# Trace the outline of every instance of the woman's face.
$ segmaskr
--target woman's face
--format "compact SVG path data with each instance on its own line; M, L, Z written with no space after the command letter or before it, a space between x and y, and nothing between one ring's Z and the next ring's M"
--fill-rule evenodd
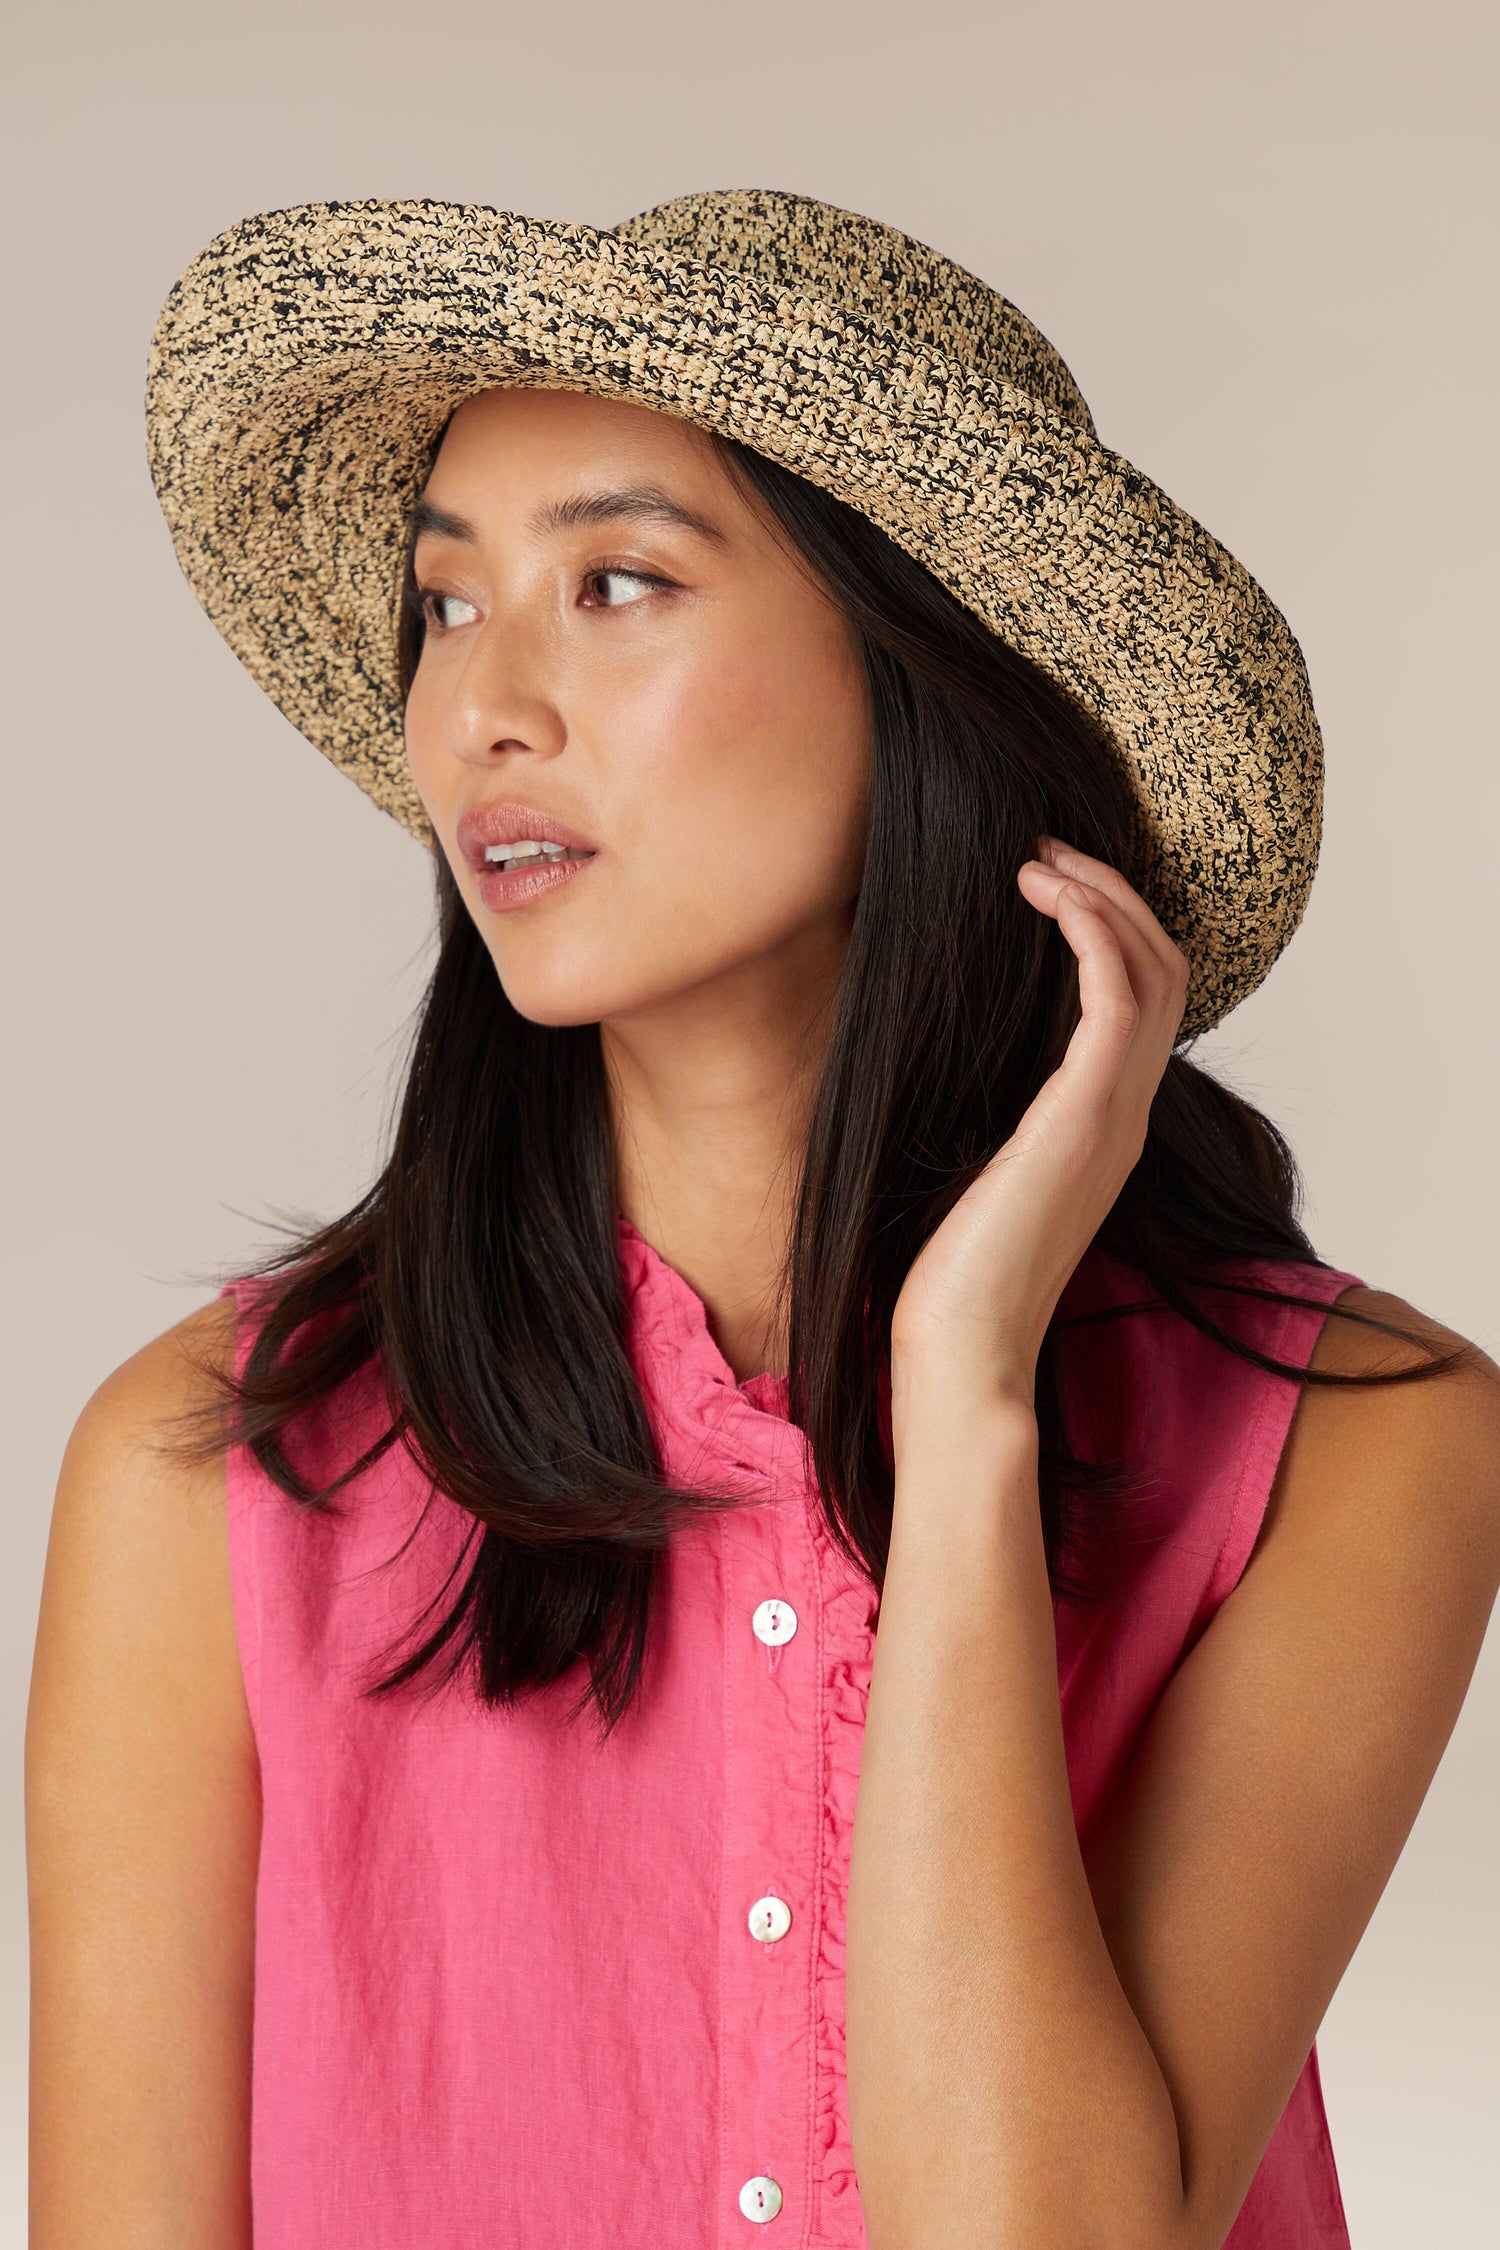
M619 1019L688 996L739 1000L802 1020L842 962L862 866L870 751L869 705L852 631L732 478L707 435L688 422L632 404L563 391L499 389L465 400L452 419L425 489L426 508L449 520L420 531L414 569L426 610L426 638L406 709L406 745L414 783L510 1001L528 1019L555 1025ZM572 876L501 907L485 897L497 881L466 857L463 817L501 805L558 820L594 851Z

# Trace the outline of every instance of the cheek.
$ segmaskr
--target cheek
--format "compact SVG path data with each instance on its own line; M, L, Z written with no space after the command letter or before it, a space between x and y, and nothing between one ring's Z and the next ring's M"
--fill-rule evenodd
M710 662L657 685L647 723L636 730L640 755L634 770L643 784L641 841L661 889L662 905L674 900L678 914L702 916L722 933L728 924L770 935L796 918L846 903L859 879L868 796L869 725L862 670L846 645L822 637L806 645L784 637L780 661L767 663L765 650L776 642L758 635L753 646L727 655L721 644Z

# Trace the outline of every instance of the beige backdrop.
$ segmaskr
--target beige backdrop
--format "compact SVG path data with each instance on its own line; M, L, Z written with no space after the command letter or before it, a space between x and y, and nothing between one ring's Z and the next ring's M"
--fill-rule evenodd
M214 1266L268 1240L272 1213L332 1214L367 1184L427 957L430 873L424 853L307 746L236 666L181 580L144 466L141 397L147 339L164 294L201 244L244 213L314 198L428 194L603 224L685 190L737 184L796 189L893 221L978 270L1041 324L1077 375L1104 438L1146 468L1261 577L1304 644L1328 747L1325 854L1304 925L1267 983L1197 1050L1284 1125L1306 1170L1310 1231L1328 1259L1431 1310L1500 1355L1495 1178L1495 288L1496 11L1446 0L1058 1L765 1L760 5L261 0L254 9L170 0L23 14L5 124L8 347L1 360L14 528L5 546L8 1011L20 1068L4 1110L14 1540L0 1586L11 1775L0 1898L4 1979L0 2242L24 2241L25 1934L19 1756L38 1589L56 1467L73 1417L105 1372L212 1292ZM1500 2110L1500 1953L1495 1934L1500 1674L1493 1633L1455 1738L1320 2036L1325 2089L1356 2250L1493 2242L1498 2201L1478 2143Z

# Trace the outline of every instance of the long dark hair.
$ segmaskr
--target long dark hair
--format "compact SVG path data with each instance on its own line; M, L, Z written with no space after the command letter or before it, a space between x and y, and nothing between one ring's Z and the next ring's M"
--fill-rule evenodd
M377 1696L467 1671L485 1705L507 1705L585 1662L589 1678L570 1715L593 1702L608 1734L633 1696L646 1653L658 1557L683 1513L744 1504L732 1491L675 1486L664 1476L629 1355L617 1231L612 1125L597 1025L539 1027L512 1008L442 853L435 857L439 953L415 1030L388 1162L354 1208L240 1271L266 1285L263 1316L241 1377L204 1362L215 1391L185 1422L190 1456L241 1443L294 1505L320 1509L394 1443L403 1443L432 1487L474 1518L459 1592L424 1641L363 1691ZM716 439L726 465L842 605L863 653L872 716L873 770L865 867L807 1134L782 1289L792 1418L807 1434L829 1534L882 1585L891 1531L894 1472L876 1406L895 1300L918 1249L1005 1139L1063 1053L1079 1015L1075 957L1055 925L1023 899L1013 878L1046 831L1133 875L1131 789L1114 748L1082 709L861 514L750 449ZM1097 1238L1143 1281L1140 1305L1165 1305L1227 1351L1300 1383L1400 1382L1449 1373L1467 1358L1363 1313L1338 1312L1420 1346L1429 1358L1380 1373L1341 1376L1272 1359L1213 1316L1201 1298L1226 1288L1284 1303L1297 1297L1223 1277L1226 1261L1257 1257L1322 1265L1296 1217L1303 1191L1290 1147L1269 1118L1188 1059L1181 1041L1155 1096L1144 1150ZM1128 1503L1131 1464L1074 1455L1063 1422L1055 1314L1037 1368L1040 1507L1053 1590L1086 1601L1108 1592L1109 1527ZM381 1376L390 1426L336 1477L312 1489L285 1448L294 1422L372 1362ZM402 695L408 693L423 641L408 539L399 633Z

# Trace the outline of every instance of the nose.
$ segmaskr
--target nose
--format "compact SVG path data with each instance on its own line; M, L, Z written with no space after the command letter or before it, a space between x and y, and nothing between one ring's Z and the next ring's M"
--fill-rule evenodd
M444 737L454 755L468 763L489 764L503 751L517 748L552 756L566 742L566 726L551 679L545 635L515 610L495 610L472 638L462 666L454 680L443 716Z

